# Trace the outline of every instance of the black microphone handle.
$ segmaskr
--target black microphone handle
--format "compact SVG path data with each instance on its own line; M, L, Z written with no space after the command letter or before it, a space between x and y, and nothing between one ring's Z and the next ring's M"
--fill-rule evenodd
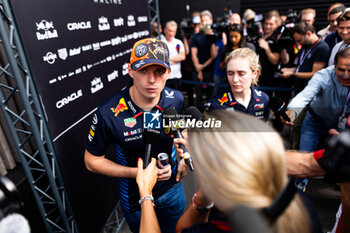
M289 121L290 123L291 120L288 116L285 111L281 112L280 113L280 114L284 120Z
M151 153L151 144L146 144L145 153L145 158L143 168L145 169L148 165L150 161Z
M194 171L194 168L192 160L190 155L184 145L180 143L179 146L183 151L184 155L184 159L186 164L189 167L190 171ZM180 131L179 130L175 130L174 133L175 138L183 138L183 137Z

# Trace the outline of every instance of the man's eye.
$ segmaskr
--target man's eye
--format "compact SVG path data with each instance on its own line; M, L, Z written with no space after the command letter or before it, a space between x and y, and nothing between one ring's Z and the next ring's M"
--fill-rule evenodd
M161 70L157 70L157 73L161 75L165 73L165 70L163 69L159 69Z

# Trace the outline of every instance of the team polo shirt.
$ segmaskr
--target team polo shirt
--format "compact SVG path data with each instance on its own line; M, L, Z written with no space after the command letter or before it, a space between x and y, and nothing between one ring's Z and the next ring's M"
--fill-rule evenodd
M212 98L206 103L205 107L205 111L209 112L216 109L222 109L238 111L249 114L266 121L268 120L269 112L268 101L269 103L269 97L263 92L258 90L253 87L251 89L252 96L250 100L249 104L247 108L238 102L237 102L232 93L230 87L228 87L225 92L218 95Z
M86 146L87 151L96 156L101 156L105 155L109 146L112 145L114 150L113 156L113 160L120 165L128 167L137 167L137 162L139 157L144 158L145 151L145 147L142 136L143 130L143 119L144 111L135 104L131 99L129 93L130 86L120 91L100 105L94 114ZM172 169L172 175L170 179L166 181L158 181L153 190L153 196L157 198L164 194L171 187L176 183L177 162L175 154L176 151L171 136L161 129L160 137L155 145L152 145L152 156L157 156L160 152L165 152L171 157L170 162ZM118 181L121 204L122 209L127 213L133 212L140 209L138 201L140 199L138 187L135 179L119 178ZM178 113L182 113L183 103L183 95L178 91L165 87L161 93L161 97L158 103L152 110L152 112L161 111L169 107L175 108Z

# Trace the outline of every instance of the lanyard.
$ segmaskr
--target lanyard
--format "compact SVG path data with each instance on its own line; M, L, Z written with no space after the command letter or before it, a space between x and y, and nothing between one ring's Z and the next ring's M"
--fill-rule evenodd
M305 55L305 50L303 50L299 60L299 63L296 69L296 72L298 72L300 67L304 62L307 57L311 52L314 47L315 49L315 47L321 40L321 38L319 38L312 46L311 48L307 50L306 54Z
M345 115L347 111L350 98L350 91L349 91L346 102L344 106L343 115L342 113L342 118L345 118Z

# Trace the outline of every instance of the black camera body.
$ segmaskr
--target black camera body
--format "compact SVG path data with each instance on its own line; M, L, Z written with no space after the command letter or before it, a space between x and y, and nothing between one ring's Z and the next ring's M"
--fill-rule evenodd
M350 133L349 129L337 135L332 136L328 142L327 142L325 150L322 158L318 160L319 165L326 171L325 179L335 182L350 182Z
M247 42L249 42L255 44L257 44L259 39L264 37L264 34L262 25L261 20L262 22L262 15L258 15L253 18L247 21L247 38L246 36Z

